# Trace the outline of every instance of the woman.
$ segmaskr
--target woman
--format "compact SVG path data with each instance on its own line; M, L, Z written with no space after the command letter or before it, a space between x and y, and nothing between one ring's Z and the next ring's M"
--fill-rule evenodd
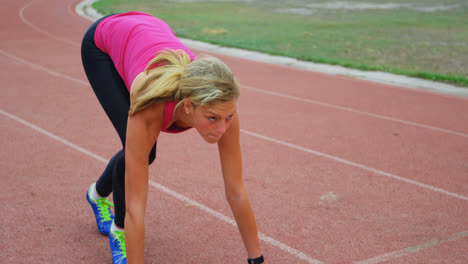
M154 161L156 154L156 143L160 132L179 133L194 127L206 142L218 144L225 187L226 197L234 215L247 252L249 263L264 263L260 249L255 218L248 199L242 178L242 166L239 139L239 120L236 109L236 102L239 95L239 89L231 71L226 65L216 58L205 58L197 59L175 36L169 26L165 22L148 14L136 11L104 17L93 24L85 34L82 44L82 62L89 81L98 99L120 137L123 148L113 157L96 183L91 185L86 196L94 212L99 231L108 236L114 263L143 263L145 227L144 223L148 189L148 166ZM110 203L106 197L113 192L115 218L110 210Z

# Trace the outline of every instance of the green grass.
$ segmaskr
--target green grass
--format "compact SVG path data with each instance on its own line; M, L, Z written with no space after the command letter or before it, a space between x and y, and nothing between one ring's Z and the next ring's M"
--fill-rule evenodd
M468 7L448 11L428 12L421 12L409 9L354 11L321 10L311 15L301 15L276 12L277 8L283 7L276 3L282 1L254 1L252 5L241 2L188 2L145 0L101 0L93 6L102 13L107 14L136 10L150 13L168 22L178 36L225 46L257 51L296 58L302 60L343 66L357 69L388 72L449 83L468 87ZM405 2L419 2L410 0Z

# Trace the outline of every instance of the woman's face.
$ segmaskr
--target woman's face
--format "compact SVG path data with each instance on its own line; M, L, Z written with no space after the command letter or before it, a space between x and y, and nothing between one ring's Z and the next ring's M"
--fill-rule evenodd
M232 120L237 108L235 99L225 102L218 103L210 106L200 106L192 109L191 114L192 114L193 126L199 133L206 142L211 143L217 143L218 141L226 131L231 124Z

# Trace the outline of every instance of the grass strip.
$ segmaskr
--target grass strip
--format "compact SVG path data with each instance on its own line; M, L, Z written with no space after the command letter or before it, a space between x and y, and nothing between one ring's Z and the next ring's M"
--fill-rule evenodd
M371 71L382 71L468 87L468 29L468 19L465 9L435 12L419 12L408 10L380 10L353 12L321 11L311 16L297 15L279 12L277 7L273 7L264 1L253 1L251 5L243 2L190 2L147 0L134 0L130 2L122 0L100 0L93 5L102 14L107 14L138 10L152 14L168 22L178 36L219 45L296 58L300 60L341 66L349 68ZM406 2L418 2L415 0L409 0Z

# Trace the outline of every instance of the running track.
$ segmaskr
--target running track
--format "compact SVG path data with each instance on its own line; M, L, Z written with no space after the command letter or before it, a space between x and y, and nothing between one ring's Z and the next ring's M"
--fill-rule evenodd
M234 70L243 87L238 109L241 117L244 175L261 234L262 247L269 263L468 263L468 111L468 99L408 89L344 77L320 74L217 55ZM2 40L0 54L2 93L0 101L1 175L1 226L0 259L6 263L111 263L107 239L98 234L84 195L89 184L100 174L106 162L118 148L119 141L88 85L81 65L79 43L90 22L73 13L76 0L4 0L0 13ZM244 263L246 254L224 197L216 146L205 144L194 131L176 136L163 134L159 140L157 160L150 170L150 188L147 214L146 263Z

